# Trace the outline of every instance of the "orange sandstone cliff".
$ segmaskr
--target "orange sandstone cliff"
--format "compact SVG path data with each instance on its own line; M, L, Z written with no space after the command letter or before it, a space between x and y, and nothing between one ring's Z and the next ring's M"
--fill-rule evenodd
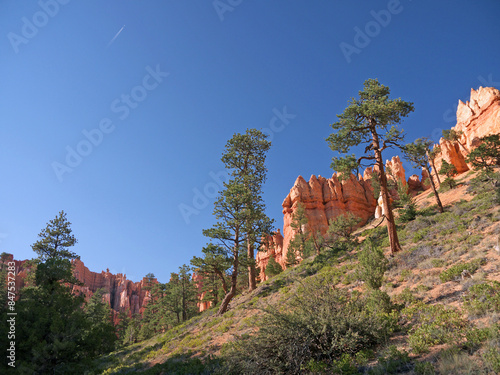
M352 173L347 180L341 181L335 172L331 178L312 175L308 182L301 176L299 176L282 204L284 217L283 235L278 228L276 234L267 236L263 240L262 251L257 252L256 263L260 270L259 280L266 280L265 269L271 255L285 269L289 243L296 234L291 225L294 214L299 204L303 204L308 222L302 230L306 233L319 233L323 236L327 231L330 220L349 212L361 219L360 225L364 225L370 218L382 216L384 210L374 197L371 179L373 172L373 168L367 168L362 176L355 177ZM405 172L399 157L394 157L385 164L390 167L392 174L388 178L399 179L405 184L410 183L405 181ZM410 179L415 191L422 190L422 184L414 174Z
M100 273L93 272L88 269L80 259L72 261L74 267L73 271L74 275L84 285L78 286L72 286L73 293L82 293L87 301L98 289L103 289L104 293L103 297L113 311L116 323L119 312L125 312L130 316L133 314L142 314L147 303L151 297L149 291L144 288L149 284L149 280L145 278L138 282L127 280L126 275L119 273L115 275L111 273L107 270ZM25 260L23 261L14 260L11 254L8 261L14 261L16 270L16 290L20 290L25 284L29 269ZM153 283L158 282L154 278Z
M149 290L144 289L149 285L149 280L145 278L138 282L127 280L126 275L119 273L115 275L109 272L109 269L100 273L93 272L88 269L81 260L73 260L74 268L74 276L85 285L81 286L73 286L73 291L83 293L86 299L90 298L98 289L104 289L104 298L114 312L125 312L129 314L143 314L145 306L151 297ZM152 283L157 283L157 279L153 279Z
M260 271L260 279L264 281L267 277L264 272L271 255L284 268L289 244L295 234L291 226L293 215L300 202L304 207L308 221L307 227L303 228L305 232L326 234L330 220L346 212L351 212L362 219L364 224L374 213L377 203L373 195L373 190L369 181L365 181L363 177L356 178L353 174L346 181L340 181L336 173L330 178L312 175L307 183L302 176L298 177L283 203L284 224L283 235L278 231L274 236L268 236L264 245L265 251L258 252L256 261Z
M500 91L492 87L479 87L478 90L471 89L470 100L465 103L459 100L457 111L457 123L452 129L463 132L463 134L459 142L451 142L441 139L439 143L441 150L441 154L436 159L436 168L439 172L443 159L457 168L458 173L462 173L467 171L471 168L465 161L467 155L472 149L478 145L479 139L485 136L493 134L500 134Z

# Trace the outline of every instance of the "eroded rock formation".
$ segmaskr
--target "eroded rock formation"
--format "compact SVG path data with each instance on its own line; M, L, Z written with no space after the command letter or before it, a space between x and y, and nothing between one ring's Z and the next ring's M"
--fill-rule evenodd
M88 300L98 289L104 289L104 298L115 312L127 312L129 315L134 314L142 314L147 303L151 297L150 292L144 288L149 285L149 281L146 277L137 283L127 279L125 275L121 273L115 274L110 273L108 269L99 273L93 272L88 269L81 260L73 260L75 277L85 285L83 286L72 286L75 293L83 293ZM157 279L153 279L151 283L157 283Z
M457 111L457 123L452 129L463 132L459 142L451 142L441 139L439 143L441 150L441 154L436 159L436 168L438 172L441 167L443 159L457 168L458 173L462 173L467 171L471 168L465 161L467 155L472 149L478 145L479 139L485 136L493 134L500 134L500 91L492 87L481 87L477 90L471 89L470 100L465 103L459 100Z
M287 249L295 234L294 230L291 225L294 213L300 202L304 207L308 223L302 231L314 233L319 232L324 235L327 231L330 220L346 212L351 212L362 219L363 224L373 215L377 203L374 198L371 183L360 176L357 178L353 175L343 181L339 180L339 175L335 174L330 178L312 175L307 182L302 176L298 177L283 203L284 225L283 236L279 231L273 236L268 236L265 240L264 251L258 252L256 261L261 271L260 280L266 280L265 269L271 255L284 268L286 268Z
M260 269L259 278L262 281L266 280L265 270L269 261L269 257L273 256L278 263L283 266L285 265L286 259L283 254L283 247L284 239L278 227L276 234L272 235L267 235L262 238L263 246L264 251L258 251L256 257L256 263Z
M195 283L196 287L198 291L197 297L198 299L197 305L200 312L202 312L210 308L212 305L211 301L203 301L204 298L207 292L202 290L203 288L203 279L204 279L203 275L197 274L199 273L194 272L192 276L192 278Z
M138 282L127 280L126 275L119 273L115 275L111 273L107 270L100 273L93 272L88 269L81 260L76 259L72 262L74 267L73 274L84 285L80 286L74 285L72 289L74 293L83 293L87 301L98 289L104 289L104 293L103 298L109 305L114 312L115 322L119 312L126 312L129 316L132 314L142 314L147 303L151 298L149 290L144 289L150 281L145 278ZM20 290L25 285L29 269L26 261L20 261L14 260L11 254L10 261L15 261L16 275L16 290ZM152 283L157 283L157 280L153 278Z
M399 157L400 156L395 156L388 160L386 161L385 168L388 178L392 180L393 180L396 184L398 179L399 180L405 185L407 184L405 174L405 170Z

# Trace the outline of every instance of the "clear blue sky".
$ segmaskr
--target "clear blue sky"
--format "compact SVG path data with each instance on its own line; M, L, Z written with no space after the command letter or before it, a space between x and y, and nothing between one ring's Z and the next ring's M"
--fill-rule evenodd
M468 100L471 88L488 85L500 86L500 1L488 0L293 1L289 0L151 1L43 0L39 1L4 1L0 3L0 117L2 121L0 139L0 251L13 252L17 260L35 257L31 247L41 229L61 210L66 211L78 243L74 250L92 271L122 272L135 282L151 271L162 281L200 252L207 241L201 231L213 225L213 177L223 170L220 158L226 141L235 133L251 128L268 129L273 125L272 148L268 155L268 179L264 189L268 213L282 228L281 204L298 175L331 175L330 162L333 155L324 140L350 97L356 96L366 78L375 78L391 88L392 96L415 102L415 111L403 123L408 142L425 135L437 140L441 129L452 127L458 99ZM198 210L185 220L179 207Z

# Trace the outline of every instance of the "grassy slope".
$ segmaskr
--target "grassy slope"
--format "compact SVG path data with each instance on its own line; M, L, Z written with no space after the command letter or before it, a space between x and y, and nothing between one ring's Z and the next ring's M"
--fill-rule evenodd
M500 313L469 315L463 305L463 296L471 286L489 280L500 281L500 253L495 250L500 232L500 207L492 203L494 198L491 192L473 196L466 193L467 185L442 194L442 199L446 206L446 213L437 215L432 207L432 196L426 191L416 198L424 214L405 225L401 225L398 232L404 251L391 258L383 288L394 301L410 306L418 300L426 306L439 305L456 308L461 318L467 320L471 326L482 327L489 326L500 321ZM259 320L265 311L287 309L287 301L295 295L297 287L316 275L328 273L335 276L339 287L363 290L362 282L357 280L355 267L357 263L356 250L339 258L322 263L310 258L299 265L259 285L255 291L241 295L233 300L230 311L222 317L216 317L213 308L166 333L103 357L96 364L96 373L114 374L149 370L153 373L162 373L158 368L150 369L156 364L163 364L163 373L169 373L170 366L181 372L184 357L201 358L205 361L224 352L224 344L239 336L256 332ZM467 373L477 373L474 369L481 367L481 350L469 353L446 352L447 344L430 345L427 349L420 350L406 332L395 335L390 341L401 351L405 350L419 361L431 361L439 373L462 373L462 369ZM370 234L377 237L388 253L386 231L384 226L372 229L373 223L358 231L361 237ZM184 373L198 373L196 368L203 368L201 362L189 360ZM471 277L460 278L462 264L471 264ZM468 175L461 180L469 180ZM388 370L380 370L382 374Z

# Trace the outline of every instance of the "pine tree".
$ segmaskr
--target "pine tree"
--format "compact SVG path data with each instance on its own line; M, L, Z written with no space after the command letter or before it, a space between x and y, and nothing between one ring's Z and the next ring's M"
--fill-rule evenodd
M352 147L365 145L365 151L364 155L356 159L354 155L333 158L332 167L336 171L344 173L350 173L360 165L362 160L367 160L377 166L380 172L380 183L381 193L384 205L387 209L386 216L391 252L394 253L401 250L397 234L395 222L390 203L387 178L385 172L382 151L392 147L400 147L403 140L403 132L395 126L414 109L413 104L399 99L389 99L390 88L382 85L375 79L368 79L364 84L364 90L359 92L359 99L351 99L350 104L341 115L338 115L339 121L331 125L337 132L330 135L327 140L331 149L342 154L347 154Z
M182 322L186 321L192 317L197 314L197 291L193 280L192 275L188 266L184 264L179 269L179 283L178 285L180 296Z
M403 222L407 222L415 219L417 215L417 206L414 197L410 193L408 185L403 183L404 182L398 179L397 184L398 202L394 205L403 209L399 213L399 219Z
M193 256L190 262L197 274L201 275L204 279L208 279L213 275L219 279L222 288L225 294L227 294L228 290L226 278L226 272L231 266L231 260L228 255L227 250L220 246L219 247L211 243L202 249L203 256L199 257ZM214 299L218 295L217 291L213 291Z
M120 311L118 314L118 321L115 328L116 328L117 335L119 340L120 344L125 344L125 340L124 339L126 331L131 319L129 318L127 313L124 311Z
M166 293L166 285L161 283L151 283L145 285L145 290L149 290L150 298L147 304L146 304L140 324L139 337L144 340L164 331L168 329L169 321L164 301ZM146 275L146 279L155 280L154 275L150 274Z
M103 289L98 289L91 297L84 307L84 311L86 316L89 327L86 333L86 339L88 343L94 350L95 355L102 353L110 352L114 350L117 339L117 333L114 324L112 311L108 304L102 299L105 292Z
M439 174L435 166L435 160L437 157L441 152L441 147L438 145L434 145L435 146L430 149L430 146L427 154L428 159L438 183L439 184L441 184L441 182ZM428 172L429 177L432 175Z
M447 186L451 189L455 187L456 186L456 182L453 178L453 176L457 174L457 170L455 166L454 165L449 163L445 160L443 159L441 167L439 171L439 174L443 174L447 176L445 180L443 181L443 185Z
M293 266L298 264L300 261L297 256L297 251L289 246L287 250L286 258L285 261L286 267L293 267Z
M249 129L244 135L236 134L228 141L222 160L229 172L231 179L224 185L224 189L215 203L214 212L217 222L212 228L203 231L204 235L218 242L218 245L226 249L232 262L231 282L230 287L221 304L218 312L219 316L226 311L230 301L237 293L239 269L242 252L246 253L248 261L249 288L254 289L256 274L255 268L254 251L264 233L270 233L272 221L265 214L265 206L262 200L261 189L266 177L265 154L270 145L263 133L254 129Z
M266 276L270 277L270 278L277 275L283 271L283 269L279 263L277 262L273 256L270 256L269 259L268 263L266 267L265 272Z
M110 334L112 328L108 324L110 317L98 294L91 302L86 311L84 307L84 296L76 296L71 292L70 285L78 283L72 273L71 260L79 257L68 249L77 242L63 211L57 217L49 222L39 235L40 239L31 247L39 256L35 274L35 285L23 288L20 292L20 297L16 307L20 324L16 333L18 338L18 355L20 359L20 371L26 373L59 373L84 372L78 369L77 365L112 349L114 341Z
M360 218L349 212L345 215L342 214L330 220L329 226L327 231L327 235L329 239L337 242L345 242L349 244L357 243L352 238L352 234L361 222Z
M267 136L260 131L255 129L248 129L245 134L236 134L227 142L225 152L222 158L223 163L230 172L231 177L239 181L249 191L252 201L247 204L248 212L248 216L244 225L244 229L246 233L246 241L248 265L249 289L250 291L256 288L255 254L255 248L259 248L259 243L262 233L269 232L272 222L264 212L265 207L261 197L262 192L261 188L266 179L267 169L265 165L265 161L267 152L271 147L271 143L266 140Z
M468 151L465 147L460 140L464 133L460 130L448 129L446 129L442 131L442 135L444 139L450 142L457 142L463 149L466 153Z
M383 277L388 265L388 261L385 257L382 250L374 245L370 240L366 241L362 250L358 255L359 264L358 267L358 275L360 279L364 281L367 286L371 289L379 289L382 285Z
M444 209L442 204L436 187L430 173L430 168L431 158L435 157L434 150L430 150L433 143L432 141L425 138L420 138L411 143L405 145L402 150L406 159L411 163L413 167L417 167L422 168L429 174L430 178L430 183L440 212L443 213ZM436 176L438 175L434 167L433 166L433 170Z
M306 214L304 205L299 201L298 204L292 215L292 220L290 225L294 232L294 236L290 242L287 251L287 265L292 265L297 263L298 261L297 257L304 259L312 255L311 244L308 238L307 227L308 219Z
M494 167L500 167L500 137L497 133L492 135L480 138L481 144L469 153L467 157L466 162L471 164L475 170L482 170L488 174L492 172Z
M68 248L75 245L77 241L71 232L70 223L67 219L66 213L62 210L57 217L49 222L44 230L38 235L40 238L31 248L38 254L41 261L44 261L51 258L68 259L76 259L80 257L68 250Z

